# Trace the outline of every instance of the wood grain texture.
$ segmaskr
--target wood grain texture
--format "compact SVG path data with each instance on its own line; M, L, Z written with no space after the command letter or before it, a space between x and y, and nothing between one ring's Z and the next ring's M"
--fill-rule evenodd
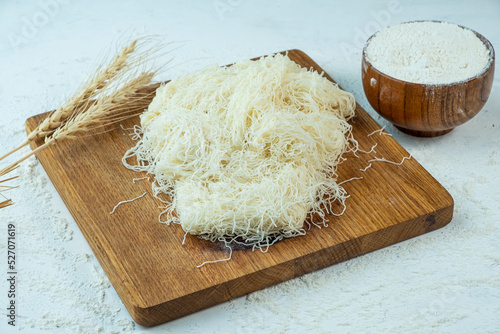
M495 56L493 46L484 36L476 33L490 51L491 61L488 67L476 77L460 82L451 84L427 85L407 82L393 78L379 71L367 60L365 47L362 59L362 83L367 98L372 107L382 116L394 124L399 130L411 135L423 137L431 137L443 135L451 131L456 127L470 120L480 111L488 99L493 84Z
M158 222L161 203L152 196L151 183L145 179L133 184L132 179L145 176L124 168L121 159L126 150L135 144L128 132L118 128L113 131L60 143L40 152L37 156L71 213L121 299L135 321L144 326L157 325L268 286L351 258L442 227L452 219L454 201L445 189L413 159L407 160L400 166L375 161L366 172L359 171L373 158L373 154L348 155L348 160L338 167L339 181L361 176L363 180L352 180L344 185L351 197L346 201L347 209L341 217L331 216L328 228L311 228L306 235L278 242L265 253L248 249L234 249L232 260L196 267L205 261L226 258L230 252L222 244L209 242L188 235L183 246L184 233L179 225L167 226ZM352 121L354 135L363 150L368 150L377 142L377 156L398 162L409 155L390 135L368 135L381 127L357 104L356 116ZM287 53L291 59L302 66L322 72L321 68L302 51L292 50ZM119 206L111 216L110 211L120 201L136 197L145 192L146 196L135 201ZM28 132L42 120L43 114L27 119ZM138 123L137 117L122 123L126 129ZM342 207L335 203L336 212L342 212Z

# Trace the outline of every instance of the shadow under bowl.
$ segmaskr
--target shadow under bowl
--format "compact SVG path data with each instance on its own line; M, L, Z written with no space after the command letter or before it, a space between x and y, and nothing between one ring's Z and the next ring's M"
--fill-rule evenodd
M479 39L483 42L490 52L490 61L484 70L474 77L463 81L447 84L422 84L403 81L382 73L371 64L366 55L366 49L374 35L369 38L363 50L362 63L362 81L365 94L369 102L376 112L395 125L398 129L407 134L422 137L433 137L443 135L471 119L481 110L490 95L494 74L494 62L495 58L493 46L486 38L477 32L473 31Z

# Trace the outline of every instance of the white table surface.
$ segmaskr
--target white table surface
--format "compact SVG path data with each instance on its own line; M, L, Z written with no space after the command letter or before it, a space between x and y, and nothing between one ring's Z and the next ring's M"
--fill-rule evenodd
M456 1L280 1L226 0L204 1L85 1L67 0L15 1L1 0L0 5L0 144L2 154L25 139L24 122L27 117L55 108L76 89L100 54L124 35L154 34L181 47L169 54L174 59L171 67L159 78L164 80L200 69L207 65L227 63L294 48L303 50L347 90L353 92L359 104L383 126L450 192L455 201L454 219L445 228L283 283L153 328L144 328L134 323L107 278L71 216L35 157L26 161L19 170L18 188L9 192L16 205L0 210L0 247L1 251L0 280L1 333L213 333L305 333L337 332L342 333L500 333L500 101L498 72L488 102L478 116L443 137L422 139L406 136L378 116L369 105L362 90L360 70L360 51L366 38L382 26L418 19L445 20L469 27L483 34L496 46L500 45L500 2L496 0ZM15 329L7 324L7 223L16 225L18 265L17 298L18 315Z

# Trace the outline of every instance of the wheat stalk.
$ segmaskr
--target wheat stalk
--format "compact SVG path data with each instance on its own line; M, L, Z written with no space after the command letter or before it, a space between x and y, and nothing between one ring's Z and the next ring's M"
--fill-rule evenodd
M17 187L11 186L6 186L1 184L2 183L13 180L14 179L18 177L16 176L14 177L8 178L0 181L0 196L4 198L4 200L0 202L0 209L4 208L13 204L12 200L6 197L2 194L3 191L12 189ZM1 177L18 167L17 165L13 166L9 169L3 169L0 173L0 177Z
M47 116L47 118L34 130L28 136L28 141L37 138L43 138L50 134L67 120L72 115L75 110L78 110L86 104L91 99L104 90L112 83L114 78L123 70L127 68L127 59L135 50L137 39L129 45L123 48L120 54L115 56L108 66L97 70L95 74L90 77L79 92L73 96L62 106Z
M43 138L49 135L71 116L74 111L80 108L90 99L96 96L99 92L107 87L118 73L125 68L130 54L134 52L137 41L136 39L129 45L123 48L121 53L115 56L108 66L100 66L95 73L83 85L81 90L74 95L65 103L60 107L52 112L39 124L37 128L32 131L28 134L27 140L17 147L0 157L0 161L11 154L17 151L28 144L32 140L38 138Z
M1 202L0 203L0 209L7 207L11 205L13 205L13 203L11 199L7 199ZM2 196L4 197L3 194Z
M146 61L150 61L153 55L162 49L163 45L144 48L147 43L141 43L135 40L119 52L107 66L100 65L95 72L84 84L81 90L74 95L62 106L48 115L35 130L31 132L25 142L0 158L1 160L28 144L32 140L44 138L46 142L28 154L0 170L0 177L4 176L19 166L20 163L41 150L62 140L73 138L82 133L93 134L92 131L128 118L143 112L148 106L155 91L149 85L158 68L146 67ZM11 200L2 195L1 191L13 188L8 186L0 186L0 195L6 199L0 203L0 209L12 204ZM10 178L0 182L4 182L14 179Z
M51 135L45 137L45 143L35 149L25 156L9 165L0 171L0 176L6 174L11 171L22 162L34 154L59 141L76 137L80 133L90 131L103 126L106 126L141 113L147 108L151 99L151 95L155 92L147 93L140 92L144 87L150 83L155 73L153 72L145 72L126 81L118 88L106 95L102 95L92 102L89 102L82 106L82 110L75 110L69 118L61 125L53 131Z
M130 70L141 66L146 58L161 48L152 47L136 52L138 49L148 43L139 43L139 40L135 40L128 45L123 47L119 53L115 55L108 65L101 64L82 86L82 88L60 107L49 114L38 126L38 127L29 133L26 141L4 155L0 157L0 161L27 145L30 141L40 138L44 138L50 135L77 111L81 112L88 104L91 99L96 98L100 93L104 92L117 81L128 74Z

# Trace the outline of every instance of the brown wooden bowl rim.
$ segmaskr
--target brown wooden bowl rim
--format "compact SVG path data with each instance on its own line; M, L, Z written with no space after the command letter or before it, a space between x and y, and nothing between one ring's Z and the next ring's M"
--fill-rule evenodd
M409 85L413 85L429 87L442 86L453 86L459 84L467 83L472 81L482 76L490 70L495 61L495 53L494 48L491 42L485 37L481 34L470 28L454 23L445 21L433 20L416 20L410 21L403 22L390 26L388 26L376 32L369 37L365 43L362 54L362 60L368 64L372 69L380 75L389 79ZM469 78L459 81L448 83L428 84L422 83L418 83L406 81L393 77L379 70L371 63L366 55L366 49L370 42L381 30L389 28L394 26L404 24L415 23L418 22L429 22L446 23L455 25L472 32L480 39L490 52L489 60L487 64L482 71L475 75Z

